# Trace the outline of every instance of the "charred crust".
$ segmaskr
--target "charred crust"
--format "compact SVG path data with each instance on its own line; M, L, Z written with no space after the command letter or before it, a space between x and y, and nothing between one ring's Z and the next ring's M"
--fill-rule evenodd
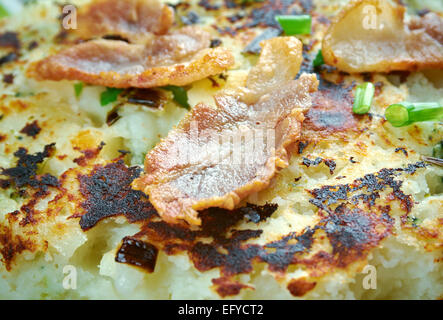
M28 136L34 138L40 133L41 129L38 124L37 120L35 120L31 123L27 123L21 130L20 133L26 134Z
M17 33L8 31L0 34L0 47L5 48L10 48L15 50L19 50L21 46L21 44Z
M188 15L184 15L180 16L180 19L184 25L192 25L198 23L199 23L200 19L199 15L193 11L190 11L186 14Z
M396 154L397 153L401 151L407 158L408 154L408 153L406 149L401 147L399 147L395 149Z
M214 48L219 47L222 43L223 42L219 39L211 39L210 44L210 48Z
M79 174L78 179L80 183L80 192L85 200L80 206L82 211L72 217L80 217L80 225L83 231L91 228L104 218L119 215L124 215L130 222L134 222L146 219L156 212L148 200L148 198L143 192L131 189L131 184L134 179L139 177L142 168L136 167L127 167L121 159L119 161L107 164L106 166L96 166L92 172L88 175Z
M3 79L2 81L6 84L13 84L14 80L14 74L10 73L9 74L5 74L3 75Z
M352 86L345 86L341 84L337 84L324 80L320 79L320 86L318 91L313 94L312 106L308 111L306 115L306 119L302 125L307 129L326 134L350 130L356 128L358 124L358 120L352 111L353 100L352 91Z
M4 64L15 61L18 59L18 54L14 52L12 52L5 55L0 58L0 66L2 66Z
M414 174L418 168L423 168L427 165L423 162L419 162L412 164L408 164L405 168L387 169L385 168L374 174L368 174L361 178L355 180L350 184L345 184L330 186L325 186L309 191L315 197L309 201L322 210L330 211L328 206L336 203L340 200L349 201L355 205L361 200L370 207L375 205L376 198L380 198L380 192L390 189L390 198L399 200L402 209L409 213L413 205L412 197L403 193L401 187L403 182L395 179L400 173ZM362 192L358 194L354 194L358 191Z
M313 160L308 159L310 158L303 157L302 160L302 165L304 165L307 167L314 166L314 167L319 165L319 164L323 162L329 169L331 175L333 174L336 167L336 164L334 160L330 159L323 159L319 157Z
M55 143L53 143L45 146L43 152L38 152L35 154L28 154L28 151L24 148L19 148L13 155L18 158L16 166L11 168L1 170L0 174L9 178L7 179L0 179L2 186L15 186L16 189L23 194L27 194L23 187L30 187L37 190L40 195L47 193L48 187L58 187L59 183L57 178L49 174L37 175L38 167L44 160L52 155L55 149Z

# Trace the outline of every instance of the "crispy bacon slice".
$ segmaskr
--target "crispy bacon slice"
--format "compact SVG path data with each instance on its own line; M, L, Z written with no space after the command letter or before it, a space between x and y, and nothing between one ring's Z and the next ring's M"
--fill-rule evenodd
M398 5L392 5L389 1L377 0L354 0L333 20L323 40L322 49L323 56L326 63L346 72L389 72L393 70L413 70L435 68L443 68L443 18L430 12L420 19L414 19L408 25L404 20L405 7Z
M90 4L79 9L77 19L77 24L78 28L74 30L77 35L85 39L110 35L117 35L131 40L136 42L144 38L150 34L161 35L166 34L174 21L174 11L168 6L157 0L95 0Z
M305 73L297 80L292 80L298 72L301 60L302 46L300 41L292 37L283 37L264 41L262 54L257 65L251 70L245 88L223 92L215 97L216 108L200 103L152 150L147 155L145 161L145 175L135 181L134 186L148 194L152 203L166 222L180 223L184 220L192 225L200 225L198 211L210 207L217 207L232 209L244 198L250 194L265 189L278 170L288 165L289 155L288 148L299 139L303 113L311 104L311 93L317 90L318 81L315 75Z
M93 84L121 88L134 87L145 88L168 85L185 85L197 80L219 73L234 64L234 58L228 49L221 47L210 49L210 34L200 28L193 26L183 28L168 34L150 38L147 44L129 44L123 41L99 39L81 43L35 63L29 68L28 75L39 80L78 80Z

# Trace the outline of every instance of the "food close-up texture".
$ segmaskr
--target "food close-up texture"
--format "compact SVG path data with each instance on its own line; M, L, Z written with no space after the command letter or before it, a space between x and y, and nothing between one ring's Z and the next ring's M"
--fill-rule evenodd
M168 0L17 0L0 2L0 121L0 299L443 299L443 8L442 0ZM66 275L75 270L76 288L65 287ZM375 277L368 287L368 275Z

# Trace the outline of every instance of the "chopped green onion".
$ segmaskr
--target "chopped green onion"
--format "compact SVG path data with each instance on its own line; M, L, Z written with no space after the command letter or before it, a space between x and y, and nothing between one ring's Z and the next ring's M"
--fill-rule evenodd
M10 15L9 14L9 13L7 9L0 3L0 18L2 18Z
M416 103L408 102L403 102L401 103L393 104L388 107L385 112L385 116L386 120L390 122L394 127L400 127L409 125L416 122L427 121L438 121L443 119L443 106L441 106L436 102L420 102Z
M79 82L74 84L74 89L76 98L79 98L83 90L84 85L83 82Z
M353 107L353 112L357 114L366 114L370 109L375 90L375 88L373 84L369 82L365 82L365 83L359 85L356 89Z
M173 96L173 100L179 104L181 106L188 110L191 108L188 102L188 100L187 91L182 87L181 87L170 85L166 86L160 88L172 92Z
M313 64L314 68L316 68L324 64L324 60L322 55L322 51L320 50L319 50L314 60L313 59Z
M101 93L100 100L101 106L105 106L112 102L116 101L118 97L118 96L123 90L124 89L114 88L109 88L109 86L106 90Z
M275 18L282 28L287 35L304 34L311 34L311 15L277 15Z

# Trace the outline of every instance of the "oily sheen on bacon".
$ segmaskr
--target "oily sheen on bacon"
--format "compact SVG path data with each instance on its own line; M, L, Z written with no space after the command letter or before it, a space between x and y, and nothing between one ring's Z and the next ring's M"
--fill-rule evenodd
M225 48L209 48L210 42L210 34L197 27L185 27L168 34L150 38L146 44L129 44L123 41L98 39L76 45L38 62L29 69L29 75L39 80L78 80L93 84L121 88L135 87L140 88L147 88L168 85L185 85L208 76L220 73L235 63L230 51Z
M415 16L408 24L404 20L405 7L398 5L392 5L389 1L375 0L354 0L333 20L323 40L322 47L322 54L326 63L346 72L389 72L395 70L415 70L420 69L443 68L443 18L435 13L430 12L420 18Z
M192 225L200 225L198 211L210 207L219 207L231 210L246 196L266 188L278 170L288 165L289 147L299 139L303 114L311 105L311 93L316 91L318 84L316 76L312 74L302 74L298 80L292 80L298 72L301 63L302 43L294 37L282 37L264 41L262 53L256 66L250 71L245 87L232 91L226 91L215 96L216 108L200 103L145 157L145 175L135 181L134 186L148 194L152 203L166 222L180 223L184 220ZM238 145L233 141L241 141Z
M174 21L174 11L168 6L157 0L96 0L87 6L80 7L77 19L77 24L78 28L74 30L75 34L85 39L110 35L118 35L134 42L140 41L150 34L161 35L167 33Z
M74 45L55 54L32 64L28 70L28 75L38 80L79 80L90 84L121 88L135 87L146 88L168 85L176 85L181 86L220 73L234 64L234 59L229 48L210 48L211 34L196 26L185 27L173 31L169 30L174 20L174 13L172 9L158 0L125 0L121 1L109 0L95 0L88 6L80 8L78 18L78 29L74 30L74 34L85 40L104 36L112 36L130 40L130 42L107 39L96 39Z

